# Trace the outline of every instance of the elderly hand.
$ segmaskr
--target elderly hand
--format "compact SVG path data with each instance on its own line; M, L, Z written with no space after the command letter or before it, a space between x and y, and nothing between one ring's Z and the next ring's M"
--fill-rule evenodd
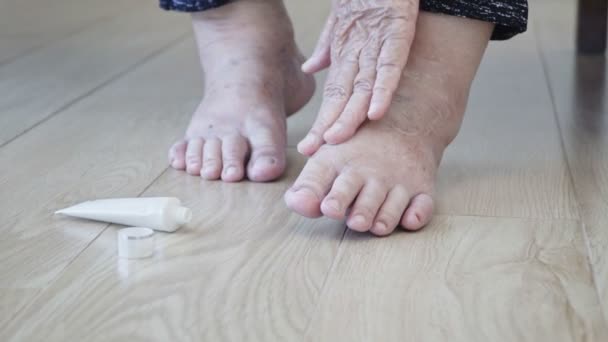
M309 133L298 145L298 150L305 155L312 155L323 143L338 144L352 137L357 129L366 119L375 120L381 119L389 108L393 93L397 87L408 58L410 47L413 40L419 4L418 0L335 0L332 6L332 10L312 56L303 64L302 71L309 73L314 73L330 66L329 74L324 89L324 99L318 116Z

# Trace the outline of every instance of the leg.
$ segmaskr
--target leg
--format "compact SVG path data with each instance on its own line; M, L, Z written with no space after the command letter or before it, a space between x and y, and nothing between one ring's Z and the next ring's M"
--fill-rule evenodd
M417 25L417 34L412 45L411 54L390 108L384 120L365 122L351 140L338 145L324 145L311 158L291 189L286 192L285 199L288 206L304 216L315 217L323 215L337 219L344 218L348 208L352 208L346 222L350 228L359 231L369 231L378 235L390 234L398 225L411 230L421 228L428 223L432 216L435 174L444 150L457 134L463 117L469 89L492 31L493 25L485 22L450 16L421 12Z
M578 0L578 16L577 39L577 48L580 53L591 54L603 54L606 48L607 30L608 0Z
M221 7L192 14L193 25L203 71L205 75L205 94L193 116L184 138L174 144L169 153L170 164L175 168L208 179L222 179L226 181L238 181L246 176L253 181L267 181L279 177L285 169L286 116L298 110L310 99L314 90L314 79L300 71L300 66L304 59L295 44L293 37L293 29L281 0L248 1L233 1Z

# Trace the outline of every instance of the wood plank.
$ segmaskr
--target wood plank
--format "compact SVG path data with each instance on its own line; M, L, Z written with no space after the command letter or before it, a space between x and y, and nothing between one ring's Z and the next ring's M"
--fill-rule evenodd
M52 115L62 108L116 77L141 61L189 32L188 20L181 16L167 15L149 3L136 11L129 12L121 16L90 28L68 39L63 40L13 62L0 67L0 91L3 95L0 99L0 110L3 114L0 118L0 146L10 141L31 127Z
M31 52L45 45L66 37L86 28L124 12L130 12L138 5L136 2L127 0L113 0L109 6L107 2L95 0L57 0L53 1L35 0L9 0L0 2L0 64L6 63L18 57Z
M539 38L546 65L548 79L550 83L566 152L573 178L582 218L587 235L591 261L599 294L602 301L604 316L608 319L608 232L606 228L608 220L608 106L606 102L608 98L608 77L606 71L606 60L604 56L576 56L575 36L576 22L573 11L575 4L564 1L544 1L539 4L539 10L535 18L539 31Z
M14 289L0 288L0 331L3 331L5 323L15 318L27 305L29 303L42 291L38 289ZM0 333L1 338L2 333Z
M213 341L224 340L291 341L300 340L314 310L317 299L343 234L344 226L336 221L306 219L292 213L283 204L282 195L289 182L296 177L305 159L291 151L288 176L280 182L261 184L249 183L233 184L203 181L176 171L168 171L143 195L150 196L178 196L194 211L193 223L172 234L156 234L157 253L153 258L135 261L117 258L115 226L107 229L65 271L61 277L3 332L2 340L70 340L89 341L126 340L157 341L178 340Z
M532 27L529 32L506 42L493 42L488 49L471 92L468 109L460 134L446 152L439 174L439 213L446 214L518 217L529 218L557 218L576 219L578 215L573 189L562 150L549 92L536 46L537 42Z
M0 275L0 288L23 288L42 289L49 285L61 272L104 228L105 224L53 219L52 212L73 203L93 198L137 196L167 168L166 151L175 138L181 135L201 91L198 76L189 69L196 61L193 42L189 40L180 44L176 49L154 58L137 70L57 115L0 150L0 164L2 168L0 175L0 233Z
M418 233L398 233L387 239L378 239L365 235L348 232L342 243L308 331L308 341L606 341L608 330L603 321L587 260L583 235L576 221L558 220L554 221L502 218L458 217L437 216L428 228Z

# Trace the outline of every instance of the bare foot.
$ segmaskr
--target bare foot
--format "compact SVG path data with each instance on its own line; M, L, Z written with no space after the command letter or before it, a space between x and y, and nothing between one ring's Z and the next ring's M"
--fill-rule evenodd
M278 178L285 170L286 116L295 112L308 102L314 91L314 79L300 71L300 66L304 60L293 39L293 29L282 2L272 0L252 1L236 1L216 9L194 14L193 21L202 66L205 76L205 95L192 118L184 139L177 142L169 149L170 166L207 179L221 179L225 181L239 181L246 176L253 181L268 181Z
M365 119L378 120L384 116L390 105L393 94L397 87L408 57L414 34L419 5L419 0L340 0L333 2L332 10L313 54L301 68L306 72L316 72L331 64L324 90L324 99L318 115L308 134L298 145L298 152L311 156L323 143L338 144L350 139Z
M377 235L388 235L399 225L407 229L414 230L424 227L431 219L434 206L433 197L436 171L444 150L457 134L463 117L469 88L491 33L492 25L484 22L422 12L419 16L416 35L408 62L388 113L382 120L365 122L354 137L339 145L323 145L309 160L292 188L287 191L285 199L288 206L302 215L310 217L325 216L336 219L347 217L346 222L349 228L358 231L370 231Z

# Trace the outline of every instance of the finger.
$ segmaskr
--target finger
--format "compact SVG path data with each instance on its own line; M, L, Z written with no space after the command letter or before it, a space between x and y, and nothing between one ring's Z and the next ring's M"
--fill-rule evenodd
M325 132L336 120L345 107L348 99L352 93L353 83L358 70L358 64L351 59L343 59L338 66L337 64L332 65L324 91L324 96L320 111L311 129L307 135L298 145L298 151L303 154L310 156L324 143L323 136Z
M330 56L331 38L336 19L334 15L331 13L327 20L323 30L317 42L317 44L313 53L303 64L301 68L304 73L315 73L328 67L331 62Z
M372 94L372 88L374 84L376 76L376 68L379 50L379 46L370 45L364 48L359 59L360 70L354 81L353 93L344 110L336 121L327 131L324 136L326 142L332 144L338 144L344 142L354 135L357 128L366 120Z
M399 84L403 70L406 64L410 48L410 41L404 38L395 39L390 39L385 41L382 47L378 58L377 69L377 75L374 86L368 116L372 120L377 120L383 117L390 105L393 95Z

